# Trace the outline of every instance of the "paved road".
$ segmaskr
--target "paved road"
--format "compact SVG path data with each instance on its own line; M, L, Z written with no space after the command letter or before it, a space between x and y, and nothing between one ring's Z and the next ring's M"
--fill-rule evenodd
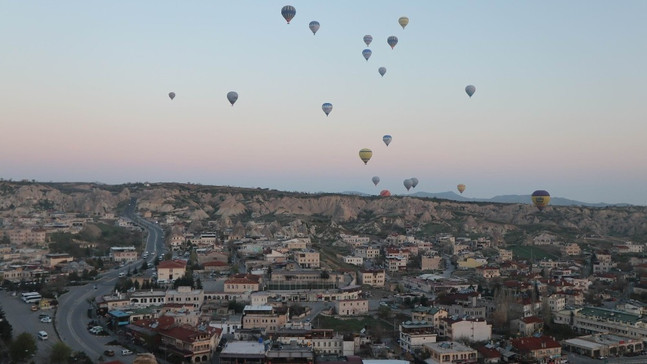
M87 325L90 319L87 314L90 305L89 301L97 296L111 293L119 274L140 266L144 260L138 260L119 269L105 272L92 284L83 286L71 287L69 292L59 298L59 306L55 321L56 326L61 339L69 346L75 350L85 352L91 359L96 360L101 356L106 349L113 349L119 357L121 346L106 347L106 343L115 339L110 336L95 336L87 331ZM163 232L159 225L145 220L135 214L135 201L131 201L125 215L130 218L148 231L145 250L152 253L147 259L151 266L158 254L164 252ZM134 360L134 356L118 358L125 363L130 363Z
M52 346L59 341L53 329L52 323L41 323L39 319L39 314L47 313L53 316L54 310L41 310L34 312L30 311L31 304L26 304L20 299L20 295L12 296L9 292L0 291L0 304L5 312L5 316L13 328L13 338L17 337L21 333L26 332L32 334L36 340L38 349L33 359L37 363L42 363L49 362L48 358L50 354ZM48 333L49 339L44 341L37 339L37 332L42 330Z

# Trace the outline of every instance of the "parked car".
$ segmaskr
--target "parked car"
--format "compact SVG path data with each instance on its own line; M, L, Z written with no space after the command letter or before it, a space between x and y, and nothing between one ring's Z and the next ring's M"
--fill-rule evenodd
M124 356L132 355L134 353L130 350L128 349L125 349L121 350L121 355Z
M38 311L39 307L36 305L32 305L31 307L31 311Z
M104 351L104 355L107 356L111 357L115 355L115 354L114 350L109 349Z
M48 317L44 317L40 319L40 322L43 323L51 323L52 321L51 317L47 316Z

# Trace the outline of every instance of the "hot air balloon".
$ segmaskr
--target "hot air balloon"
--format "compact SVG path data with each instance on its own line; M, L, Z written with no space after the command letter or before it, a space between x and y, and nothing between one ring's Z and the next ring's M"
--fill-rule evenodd
M388 45L391 46L392 49L396 46L398 42L398 38L395 36L389 36L387 40Z
M237 100L238 98L238 96L237 92L233 91L231 91L227 93L227 97L228 101L231 103L232 107Z
M374 38L370 35L365 35L363 38L364 43L365 41L366 46L369 46L373 39Z
M413 184L412 180L410 179L405 179L403 182L404 187L409 191Z
M416 186L417 186L419 182L417 178L413 177L414 178L410 178L410 179L412 183L412 188L416 188Z
M389 146L389 145L392 140L392 139L391 135L384 135L383 138L383 142L387 145L385 146Z
M287 22L287 24L289 24L296 14L296 10L293 6L289 5L285 5L281 10L281 13L284 18Z
M378 71L381 76L384 76L385 72L386 74L387 69L384 67L380 67L379 66Z
M322 109L326 115L327 117L332 110L333 108L333 105L330 103L325 103L323 104L322 105Z
M371 150L367 148L364 148L359 151L359 155L360 159L365 163L365 166L371 158L372 156L372 152Z
M366 60L367 61L368 61L372 54L372 51L369 49L364 49L362 52L362 54Z
M175 97L176 96L174 92L170 92L168 95L171 100L173 100Z
M378 176L374 176L373 178L372 176L372 182L373 182L376 187L380 181L380 178Z
M409 18L404 16L398 19L398 22L404 30L406 26L407 26L409 22Z
M471 98L474 93L475 93L476 89L474 85L469 85L465 87L465 91L468 95Z
M380 192L380 196L384 197L388 197L392 195L391 194L389 190L383 190Z
M314 35L315 35L317 31L318 31L320 27L320 23L317 21L312 21L309 23L309 27L313 34Z
M463 184L458 184L457 186L457 190L462 194L466 188L467 187Z
M535 207L537 207L539 211L541 211L549 204L550 200L550 196L548 192L544 190L537 190L532 193L531 197L532 203L533 203Z

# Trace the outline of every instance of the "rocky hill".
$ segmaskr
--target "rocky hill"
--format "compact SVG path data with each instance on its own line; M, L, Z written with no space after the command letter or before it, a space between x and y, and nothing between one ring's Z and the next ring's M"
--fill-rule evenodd
M265 233L277 232L278 227L291 224L306 231L315 231L322 237L331 237L341 231L379 235L402 231L406 228L415 228L420 236L440 232L487 235L497 240L509 240L511 236L521 237L548 231L566 239L592 235L644 241L647 236L647 208L635 206L607 207L602 208L575 206L550 206L541 213L528 204L510 204L486 202L465 202L415 197L372 197L337 194L305 194L263 189L253 189L168 183L147 185L141 184L107 185L84 183L41 183L0 181L0 217L6 218L27 215L34 211L55 211L78 212L91 217L117 211L132 198L136 198L139 212L150 212L153 217L162 218L170 216L187 225L196 224L200 226L209 223L219 228L232 228L243 225L247 228L265 229Z

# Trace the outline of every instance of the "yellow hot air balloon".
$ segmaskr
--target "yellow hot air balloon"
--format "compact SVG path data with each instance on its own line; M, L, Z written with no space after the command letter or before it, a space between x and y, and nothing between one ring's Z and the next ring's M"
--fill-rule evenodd
M462 194L466 188L465 184L458 184L457 187L458 191Z
M407 26L409 22L409 18L403 16L398 19L398 23L402 26L403 29Z
M550 196L548 192L544 190L537 190L532 193L531 198L533 204L541 211L549 204L550 200Z
M367 148L364 148L359 151L359 155L360 159L365 163L365 166L369 160L370 160L372 156L372 152L371 150Z

